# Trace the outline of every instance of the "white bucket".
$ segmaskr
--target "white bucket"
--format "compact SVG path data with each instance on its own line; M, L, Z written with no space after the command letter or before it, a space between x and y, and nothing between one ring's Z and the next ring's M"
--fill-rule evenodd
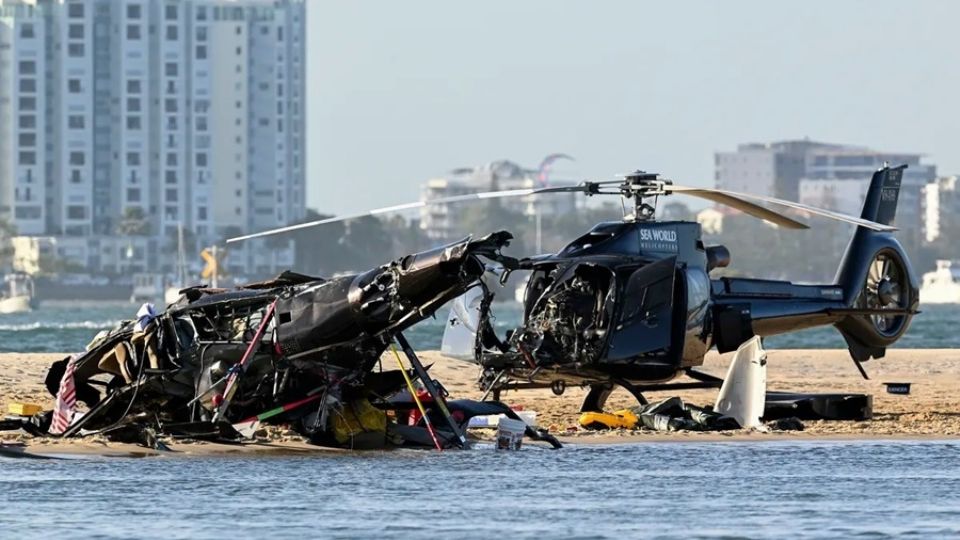
M524 422L529 426L535 428L537 427L537 413L534 411L518 411L517 414L523 422Z
M508 418L501 418L498 424L497 439L496 449L500 450L520 450L526 426L525 422Z
M496 428L501 420L508 417L504 414L499 414L495 415L481 415L470 418L467 427L471 429L476 428ZM516 413L524 423L533 428L537 428L537 413L534 411L517 411Z
M470 418L467 428L496 428L502 415L481 415Z

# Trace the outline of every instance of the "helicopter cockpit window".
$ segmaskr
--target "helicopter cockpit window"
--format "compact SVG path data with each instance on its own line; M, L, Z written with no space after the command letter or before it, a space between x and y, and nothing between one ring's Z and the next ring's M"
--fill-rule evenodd
M655 313L662 307L670 302L672 294L672 287L673 283L669 276L665 276L659 281L648 284L641 284L637 282L632 282L628 285L627 298L623 312L622 321L629 322L639 317L646 318Z
M615 235L611 232L605 232L592 231L585 234L567 246L561 253L562 255L566 255L572 252L587 249L608 240Z

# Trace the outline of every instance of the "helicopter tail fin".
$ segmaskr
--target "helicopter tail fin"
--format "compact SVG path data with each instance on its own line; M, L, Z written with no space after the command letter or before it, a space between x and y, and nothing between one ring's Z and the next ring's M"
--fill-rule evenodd
M860 218L886 225L892 225L895 217L904 170L908 168L906 164L895 167L883 167L875 172L870 182Z
M898 340L907 329L918 304L918 282L904 249L891 232L874 231L861 226L857 228L847 247L839 267L835 281L843 290L843 298L851 313L835 324L847 342L851 355L858 365L863 361L884 356L886 348ZM885 167L875 172L868 187L861 218L891 226L895 216L905 164L894 168Z

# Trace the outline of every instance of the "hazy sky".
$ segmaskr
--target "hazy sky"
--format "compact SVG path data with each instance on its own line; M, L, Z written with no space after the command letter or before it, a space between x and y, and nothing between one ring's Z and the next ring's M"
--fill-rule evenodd
M714 151L733 149L738 143L801 137L871 146L881 150L924 152L942 173L960 173L960 2L766 2L516 1L457 2L359 1L308 0L308 204L324 212L342 213L418 199L418 184L453 168L507 157L533 168L549 152L566 152L578 159L570 171L583 178L602 179L637 168L660 172L687 184L712 185Z

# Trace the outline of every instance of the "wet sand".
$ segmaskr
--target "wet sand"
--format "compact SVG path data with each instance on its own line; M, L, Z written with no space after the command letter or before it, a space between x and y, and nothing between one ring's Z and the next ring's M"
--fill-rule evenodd
M803 432L775 432L737 431L720 433L629 431L592 432L577 428L580 404L587 391L571 387L560 397L547 390L505 392L501 397L505 403L537 413L537 422L559 436L566 443L685 442L783 440L913 439L960 438L960 350L922 350L889 350L885 359L871 361L865 364L870 380L863 381L845 350L798 350L768 351L768 389L807 392L853 392L873 394L874 418L865 422L825 421L806 421ZM0 406L5 414L10 401L26 401L52 409L53 401L42 384L49 363L66 355L0 353ZM52 438L33 438L23 433L0 433L0 441L6 444L17 444L34 452L130 455L149 455L155 452L140 447L110 443L96 437L65 441ZM278 428L272 430L270 440L253 444L233 445L202 443L177 443L173 448L186 454L339 452L304 444L294 433ZM441 381L454 398L478 398L482 395L476 384L478 368L473 364L442 357L438 352L422 352L423 362L435 364L430 372ZM713 404L716 389L649 393L647 397L652 401L676 395L695 405ZM701 370L722 377L733 355L710 353ZM624 391L618 389L607 402L608 411L634 406L636 401ZM887 394L883 382L912 382L911 394L906 396Z

